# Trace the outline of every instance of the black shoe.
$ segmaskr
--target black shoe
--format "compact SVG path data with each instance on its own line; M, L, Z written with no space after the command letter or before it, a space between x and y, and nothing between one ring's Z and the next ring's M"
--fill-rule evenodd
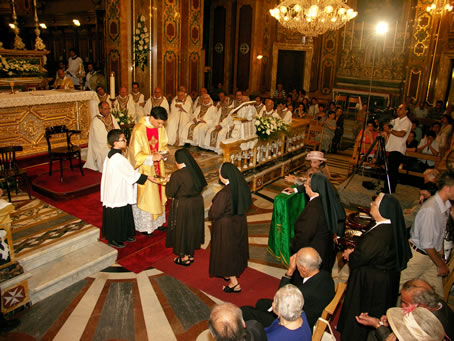
M109 240L108 245L116 248L124 248L125 246L122 242L110 241Z
M137 240L133 237L128 237L126 241L129 242L134 242Z
M7 332L14 329L20 325L20 320L18 319L9 319L11 320L4 319L3 316L0 320L0 332Z
M162 226L161 226L157 228L159 229L157 230L162 231L167 231L167 228Z
M151 233L145 232L140 232L144 235L146 236L150 236L153 234Z

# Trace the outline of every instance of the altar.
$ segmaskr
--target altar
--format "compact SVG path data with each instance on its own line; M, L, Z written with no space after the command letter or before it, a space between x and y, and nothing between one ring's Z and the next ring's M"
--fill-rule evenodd
M97 112L98 99L96 93L92 91L62 90L44 90L40 91L20 92L12 94L8 93L0 93L0 147L18 145L23 146L23 152L17 153L19 157L39 154L47 152L47 144L44 136L46 127L61 125L65 125L70 129L80 130L81 134L74 135L72 139L73 144L84 145L88 144L88 135L91 119ZM56 146L62 146L66 144L65 136L61 136L56 142Z

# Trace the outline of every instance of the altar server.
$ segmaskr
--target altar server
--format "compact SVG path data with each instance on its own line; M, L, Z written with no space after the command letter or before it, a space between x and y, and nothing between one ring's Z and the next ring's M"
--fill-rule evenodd
M78 55L77 57L77 50L73 48L71 48L69 52L68 65L66 72L72 81L75 86L79 86L80 84L80 79L81 73L84 73L83 61L82 60Z

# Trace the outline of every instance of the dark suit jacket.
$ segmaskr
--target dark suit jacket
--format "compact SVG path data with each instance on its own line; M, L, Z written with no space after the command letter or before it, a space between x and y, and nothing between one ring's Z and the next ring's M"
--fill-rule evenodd
M267 341L267 337L263 326L258 322L254 320L250 320L245 322L246 324L246 340L249 341Z
M292 284L298 287L302 292L304 299L304 305L303 309L307 316L311 329L324 309L334 297L335 291L334 281L328 272L324 270L320 270L320 272L310 278L304 283L297 270L293 275L292 280L282 276L279 288L288 284Z

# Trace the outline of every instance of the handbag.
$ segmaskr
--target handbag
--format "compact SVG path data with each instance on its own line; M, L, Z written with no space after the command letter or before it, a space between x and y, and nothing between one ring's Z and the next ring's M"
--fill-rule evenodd
M330 323L326 320L320 317L319 316L318 320L324 323L328 326L329 330L329 332L325 331L322 336L321 341L336 341L336 339L332 330ZM315 325L314 327L314 332L315 330Z

